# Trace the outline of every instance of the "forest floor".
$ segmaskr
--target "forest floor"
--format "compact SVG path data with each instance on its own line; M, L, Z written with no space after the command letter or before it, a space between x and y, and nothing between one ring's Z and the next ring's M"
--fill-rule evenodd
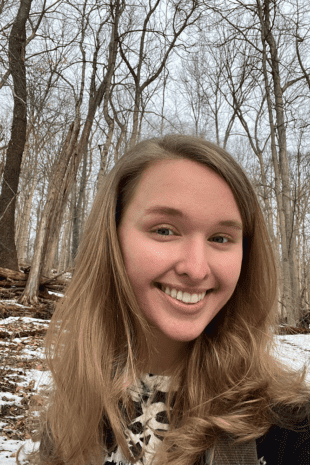
M47 310L42 304L35 309L30 309L19 304L14 300L0 300L1 307L6 309L10 316L0 319L0 465L11 465L16 463L15 456L19 447L24 443L27 450L31 450L37 444L32 442L28 423L29 415L29 408L41 405L42 401L41 395L51 381L44 356L44 339L51 317L51 306ZM22 453L19 458L23 465L28 463Z
M51 381L51 377L46 365L44 353L44 338L50 320L45 318L50 314L39 308L35 312L28 308L20 306L13 300L0 300L0 304L6 308L11 315L0 320L0 465L14 465L16 461L15 456L19 447L24 444L27 451L38 447L38 443L31 442L28 421L30 406L40 406L42 402L42 396ZM296 370L300 369L304 364L309 365L310 357L310 334L275 336L277 342L276 357ZM23 453L20 453L20 463L24 465L28 463ZM14 316L10 310L10 306L14 307ZM310 372L307 378L310 384Z

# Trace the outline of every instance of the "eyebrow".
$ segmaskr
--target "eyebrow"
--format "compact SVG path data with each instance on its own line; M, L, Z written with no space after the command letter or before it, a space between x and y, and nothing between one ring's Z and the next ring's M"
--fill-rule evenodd
M182 211L175 208L170 207L166 206L154 206L145 210L144 214L147 215L156 214L169 215L167 216L179 217L184 219L188 218L187 217ZM223 220L218 223L221 226L231 227L236 229L239 230L243 230L242 225L243 224L238 221L234 220Z

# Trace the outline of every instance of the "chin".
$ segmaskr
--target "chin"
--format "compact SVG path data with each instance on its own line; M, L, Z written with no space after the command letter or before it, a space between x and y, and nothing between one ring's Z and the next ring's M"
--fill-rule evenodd
M196 332L187 332L185 331L175 332L172 334L165 333L166 337L167 337L171 340L175 341L176 342L190 342L196 339L202 334L203 330L202 331Z

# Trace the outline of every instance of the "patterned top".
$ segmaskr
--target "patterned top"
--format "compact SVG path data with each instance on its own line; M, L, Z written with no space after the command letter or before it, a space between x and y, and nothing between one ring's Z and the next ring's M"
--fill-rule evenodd
M166 399L170 381L169 376L146 374L136 383L128 388L130 394L133 400L136 414L134 419L125 431L125 434L129 448L134 457L138 456L144 446L145 453L143 458L134 463L137 465L150 465L153 458L162 440L160 436L156 434L156 431L163 431L169 429L167 414ZM112 452L105 458L104 465L130 465L120 447L116 446ZM257 461L258 465L268 465L263 456Z
M156 431L163 431L168 429L167 409L165 404L167 394L169 387L169 376L146 374L136 383L128 388L130 395L134 402L136 416L134 420L126 429L125 434L130 450L135 458L144 446L145 450L145 457L135 463L138 465L149 465L154 454L159 446L162 439L156 433ZM118 445L114 451L106 457L104 464L117 465L127 465L128 462ZM145 429L143 434L143 425Z

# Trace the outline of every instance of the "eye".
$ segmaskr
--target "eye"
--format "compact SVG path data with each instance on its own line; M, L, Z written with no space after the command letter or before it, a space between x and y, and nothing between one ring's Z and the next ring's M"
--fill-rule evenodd
M215 242L218 243L222 244L228 242L229 242L229 238L225 236L216 236L211 239L214 240L215 238ZM223 241L225 240L226 242Z
M174 235L174 231L170 228L166 227L162 227L158 228L152 231L153 232L157 235L162 237L166 237L170 235L169 232L170 230ZM164 231L164 233L165 234L158 234L157 231ZM165 233L166 232L168 231L168 233Z

